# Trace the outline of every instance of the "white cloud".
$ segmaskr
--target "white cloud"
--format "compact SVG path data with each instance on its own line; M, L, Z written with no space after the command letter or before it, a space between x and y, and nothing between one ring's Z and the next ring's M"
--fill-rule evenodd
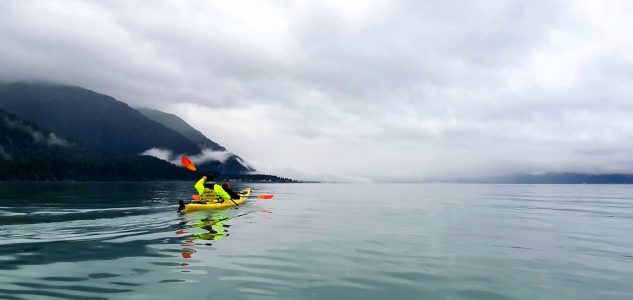
M215 151L208 149L203 149L200 154L187 156L193 164L201 164L212 161L218 161L224 163L232 154L227 151ZM180 160L183 154L174 154L171 150L158 148L151 148L139 154L142 155L146 155L155 157L169 162L176 165L181 165Z
M48 138L47 136L46 143L50 146L58 146L67 147L71 146L71 143L64 139L58 137L53 133L49 133Z
M9 154L6 151L2 145L0 145L0 157L4 160L13 160L13 157Z
M156 1L151 6L127 1L92 2L82 1L0 1L0 80L41 79L84 86L116 97L135 106L147 106L175 113L232 152L261 166L261 170L284 175L389 180L404 180L518 172L565 171L609 172L615 170L633 172L630 116L633 112L633 36L629 34L633 5L626 1L489 1L485 3L457 1L362 1L288 2L284 1L182 2ZM212 154L199 159L223 159L221 154Z
M203 149L200 154L191 156L189 157L191 161L195 163L200 164L211 161L218 161L222 163L223 163L232 155L230 152L226 151L215 151L207 149Z
M20 122L16 122L2 115L2 122L10 127L18 129L30 135L35 143L44 143L50 146L55 146L68 147L72 145L72 143L64 139L59 137L54 133L51 132L47 135L43 132L37 130L28 125L24 124ZM3 152L2 155L6 157L7 156L6 152ZM5 151L2 148L1 151Z
M151 148L139 154L141 155L145 155L150 156L166 161L170 162L173 164L178 164L177 160L174 156L173 152L170 150L158 148Z

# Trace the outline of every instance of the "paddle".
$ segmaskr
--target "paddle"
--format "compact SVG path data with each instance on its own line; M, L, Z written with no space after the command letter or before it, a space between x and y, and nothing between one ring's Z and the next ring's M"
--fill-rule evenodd
M268 200L274 197L274 195L270 194L264 194L256 196L252 195L247 197L256 197L264 200ZM194 194L192 195L192 199L197 201L200 200L200 195Z
M181 162L185 167L186 168L199 174L201 173L199 172L198 172L196 167L186 156L182 156L181 161ZM228 199L231 200L236 207L239 207L239 205L231 198ZM199 201L199 196L198 199Z
M189 157L184 156L181 158L181 162L185 167L186 168L194 172L196 172L199 174L201 173L199 172L198 172L196 167L195 166L188 158Z

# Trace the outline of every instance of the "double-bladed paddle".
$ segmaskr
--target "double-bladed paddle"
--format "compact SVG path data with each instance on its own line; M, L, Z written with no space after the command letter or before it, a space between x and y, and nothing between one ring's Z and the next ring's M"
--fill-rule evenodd
M264 200L268 200L274 197L274 195L270 194L262 194L257 196L251 195L247 196L250 197L255 197ZM192 195L192 199L197 201L200 200L200 195L194 194ZM242 194L241 197L243 196Z

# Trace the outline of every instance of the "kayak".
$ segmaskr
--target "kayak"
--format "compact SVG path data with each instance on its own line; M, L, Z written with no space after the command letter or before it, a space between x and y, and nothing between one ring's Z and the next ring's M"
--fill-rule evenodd
M185 208L181 211L185 213L191 212L207 210L216 210L230 208L235 206L234 202L240 205L246 202L251 192L251 188L246 188L237 194L240 195L240 199L226 200L221 203L191 203L185 204Z

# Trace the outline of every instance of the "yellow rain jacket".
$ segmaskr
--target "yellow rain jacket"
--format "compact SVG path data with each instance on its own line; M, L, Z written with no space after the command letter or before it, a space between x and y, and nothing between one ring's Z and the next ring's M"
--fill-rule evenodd
M213 190L209 188L204 186L205 178L201 178L194 186L200 196L201 202L224 202L219 199L227 200L231 199L230 195L223 189L221 185L217 184L213 184Z

